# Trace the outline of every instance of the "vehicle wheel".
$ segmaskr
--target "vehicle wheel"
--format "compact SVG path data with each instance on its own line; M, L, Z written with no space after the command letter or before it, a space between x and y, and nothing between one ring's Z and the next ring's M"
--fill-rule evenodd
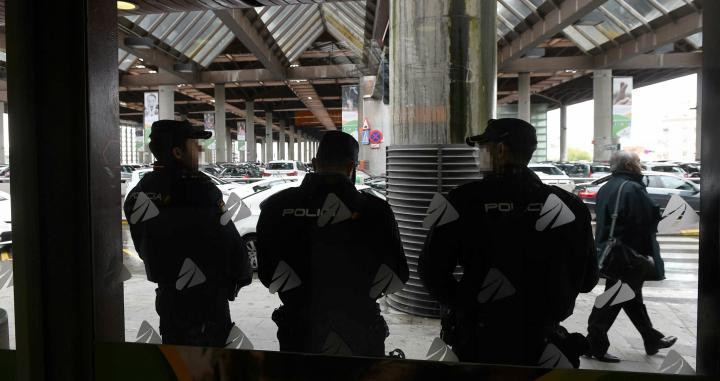
M257 257L257 236L253 234L249 234L243 237L245 243L251 266L252 270L256 271L258 266Z

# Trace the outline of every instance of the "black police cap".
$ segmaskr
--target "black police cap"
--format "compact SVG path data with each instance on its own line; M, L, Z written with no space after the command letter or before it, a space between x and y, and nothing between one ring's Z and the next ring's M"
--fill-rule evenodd
M330 163L339 163L345 161L351 161L358 164L359 145L356 139L351 136L351 135L341 131L328 131L323 136L318 147L316 155L316 159L321 162Z
M207 131L201 126L195 126L186 121L164 120L160 120L152 123L150 138L151 142L156 141L170 139L174 141L184 139L209 139L212 135L212 131Z
M504 143L512 147L531 147L537 145L536 129L531 124L521 119L511 118L502 118L500 119L493 119L489 120L486 130L483 134L466 138L466 143L471 146L492 143Z

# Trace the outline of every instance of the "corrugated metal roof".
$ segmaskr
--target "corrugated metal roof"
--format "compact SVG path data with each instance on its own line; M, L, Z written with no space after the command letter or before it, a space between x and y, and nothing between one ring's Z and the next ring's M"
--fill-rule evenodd
M684 6L689 6L688 1L680 0L608 0L605 4L592 11L573 25L569 26L563 30L564 34L584 52L589 52L595 49L601 50L602 45L610 42L614 43L617 39L628 35L634 30L640 27L651 29L650 23ZM498 18L498 39L512 39L516 33L514 29L526 22L525 19L533 13L537 13L539 8L545 4L548 0L498 0L497 10Z
M203 67L207 67L217 55L221 53L235 38L233 34L211 10L199 11L167 13L126 16L124 17L133 23L133 31L141 35L152 36L179 53L182 57L186 57Z
M320 5L314 4L309 5L281 6L271 6L256 8L258 14L268 30L271 34L285 56L291 64L297 60L300 56L324 31L320 11Z

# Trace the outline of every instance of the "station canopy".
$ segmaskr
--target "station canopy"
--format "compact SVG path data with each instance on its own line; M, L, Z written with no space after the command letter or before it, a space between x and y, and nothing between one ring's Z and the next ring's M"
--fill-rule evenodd
M196 123L202 122L202 114L213 110L214 83L225 83L228 120L245 118L245 100L253 99L258 124L264 123L263 111L273 111L274 120L287 119L310 133L340 126L341 86L357 84L364 75L383 79L389 44L389 0L339 1L300 0L137 0L137 10L120 13L118 18L121 119L142 121L142 94L164 85L176 86L175 110ZM518 73L530 73L533 102L568 104L592 99L592 70L611 69L615 75L633 75L637 87L698 71L702 61L702 0L497 0L498 104L517 102ZM377 97L383 86L375 86L373 95Z

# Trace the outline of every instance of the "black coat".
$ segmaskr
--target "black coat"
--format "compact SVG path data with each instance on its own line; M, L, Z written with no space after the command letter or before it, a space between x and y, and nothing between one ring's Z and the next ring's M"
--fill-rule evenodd
M622 183L627 181L626 185L623 187L614 236L622 242L639 253L655 259L659 279L664 279L664 270L660 256L659 247L656 236L658 223L662 219L659 206L649 197L645 186L642 182L643 175L622 171L614 172L610 180L600 188L596 197L596 245L599 258L608 240L618 191Z
M299 187L282 191L266 200L261 206L261 212L257 227L258 239L258 275L263 284L273 290L279 289L279 297L290 312L318 322L331 316L337 316L365 324L374 321L379 315L376 300L380 295L371 292L381 266L385 266L393 272L395 281L406 282L409 275L396 221L388 203L376 197L359 192L347 178L333 174L307 174Z
M221 217L225 211L221 191L201 172L165 168L157 169L145 175L134 189L129 191L124 207L134 245L144 263L148 280L170 290L199 290L204 287L209 291L221 289L227 292L227 299L233 300L239 288L252 282L252 273L245 245L232 222L221 224ZM201 272L201 276L184 272L190 263ZM193 287L187 287L200 280L204 277L205 281Z
M528 359L538 359L546 331L571 315L579 292L590 292L599 280L589 210L577 197L559 188L546 185L528 168L504 176L490 175L486 179L463 185L448 194L446 213L458 212L456 216L434 226L429 234L419 261L420 277L431 294L456 314L454 340L461 350L476 346L475 355L465 356L467 361L527 364ZM465 274L457 281L453 273L459 263Z

